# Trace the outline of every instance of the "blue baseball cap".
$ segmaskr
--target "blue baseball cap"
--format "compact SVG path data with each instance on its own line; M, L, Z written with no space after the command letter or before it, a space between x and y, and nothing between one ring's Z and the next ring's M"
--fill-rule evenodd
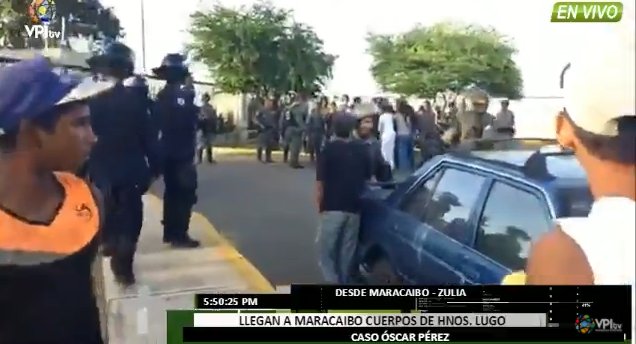
M96 82L90 79L82 80L69 74L60 74L56 73L49 61L43 57L37 57L32 59L22 61L0 69L0 135L18 128L22 120L34 119L56 106L77 101L85 100L112 87L113 82L100 81Z

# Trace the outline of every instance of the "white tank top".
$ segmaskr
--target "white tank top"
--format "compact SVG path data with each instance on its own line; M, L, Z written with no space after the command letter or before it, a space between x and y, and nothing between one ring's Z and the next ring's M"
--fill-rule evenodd
M381 136L390 135L395 135L395 131L393 119L393 115L389 113L383 113L379 118L378 128L380 132Z
M578 244L586 256L594 275L594 282L598 285L622 285L629 284L634 285L635 265L636 202L630 199L621 197L605 197L595 201L587 218L565 218L557 220L562 230Z

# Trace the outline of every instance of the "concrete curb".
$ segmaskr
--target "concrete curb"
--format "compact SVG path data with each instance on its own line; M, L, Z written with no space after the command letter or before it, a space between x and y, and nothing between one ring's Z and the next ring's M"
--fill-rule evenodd
M221 248L220 253L224 260L228 261L236 270L238 274L242 276L247 282L251 289L257 292L274 292L276 289L249 260L244 257L215 227L205 216L197 212L192 212L191 221L204 228L205 228L206 241L215 243ZM157 196L149 194L148 198L151 202L152 206L161 209L163 201Z
M227 156L256 156L256 148L244 147L214 147L214 155ZM282 156L283 154L282 150L276 150L271 153L276 156ZM310 155L301 151L301 156L306 157ZM414 148L414 152L420 152L419 148Z
M256 156L256 148L244 147L214 147L214 155L227 156ZM275 156L282 156L283 154L282 150L276 150L271 153ZM307 153L301 152L300 156L309 156Z

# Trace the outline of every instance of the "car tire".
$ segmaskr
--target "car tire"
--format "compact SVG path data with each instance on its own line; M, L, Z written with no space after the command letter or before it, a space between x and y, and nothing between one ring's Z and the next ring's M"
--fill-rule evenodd
M401 278L396 274L388 259L381 257L373 264L368 274L367 279L368 284L377 285L401 285L403 282Z

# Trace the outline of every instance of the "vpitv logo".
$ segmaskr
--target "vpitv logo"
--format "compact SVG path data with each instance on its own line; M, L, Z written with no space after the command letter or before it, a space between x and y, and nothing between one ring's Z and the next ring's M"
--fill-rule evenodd
M575 326L578 332L585 334L593 332L621 332L623 329L623 324L616 322L610 318L599 318L595 319L586 314L577 316L575 323Z
M623 324L615 322L613 319L601 318L603 319L595 319L596 327L596 331L606 331L617 332L622 331L623 325Z
M48 27L54 22L56 14L56 5L54 0L32 0L28 8L28 15L31 21L35 25L25 25L25 29L28 36L34 38L61 38L61 32L52 30Z

